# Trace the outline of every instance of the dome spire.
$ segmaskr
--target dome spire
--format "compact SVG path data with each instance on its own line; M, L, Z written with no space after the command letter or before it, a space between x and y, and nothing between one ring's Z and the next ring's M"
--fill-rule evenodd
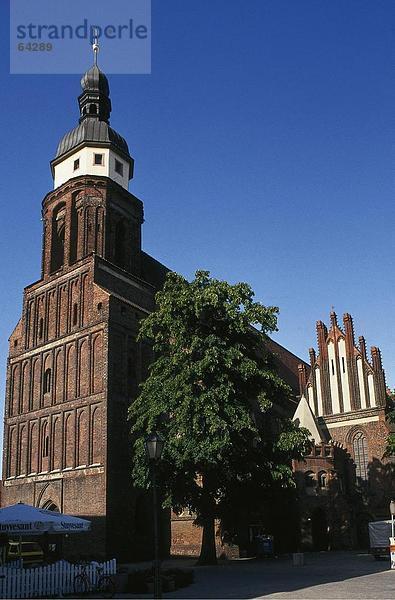
M109 86L107 78L104 73L100 70L97 64L98 60L99 46L97 29L95 29L92 46L94 57L94 64L84 75L81 80L82 92L78 99L80 110L80 123L88 119L109 123L109 119L111 111L111 102L109 96Z
M98 33L96 27L94 30L94 34L92 46L93 51L94 55L94 66L97 66L97 62L98 54L100 49L98 41Z

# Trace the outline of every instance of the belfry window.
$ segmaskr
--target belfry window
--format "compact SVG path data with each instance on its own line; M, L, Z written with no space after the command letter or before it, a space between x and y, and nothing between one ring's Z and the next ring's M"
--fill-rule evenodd
M66 212L65 206L61 205L58 209L54 211L52 222L52 242L51 265L51 271L53 272L63 267L64 261L65 226Z
M79 157L78 159L75 159L74 162L74 171L79 169L80 163Z
M353 447L354 459L356 467L356 474L357 478L364 481L368 481L368 449L366 437L362 431L360 431L354 436L353 441Z
M94 154L94 165L102 165L104 164L104 160L102 159L104 158L103 154L95 153Z

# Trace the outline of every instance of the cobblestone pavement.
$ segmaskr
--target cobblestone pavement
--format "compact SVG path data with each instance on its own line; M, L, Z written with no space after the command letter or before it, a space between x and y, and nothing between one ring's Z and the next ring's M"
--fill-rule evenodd
M291 560L283 559L261 561L249 560L229 561L216 567L195 567L195 583L186 588L164 594L164 598L192 599L217 598L258 598L290 600L294 599L321 600L362 599L395 600L395 570L390 571L388 561L374 561L370 555L354 552L335 552L305 554L305 565L301 567L293 567ZM180 561L179 566L194 566L194 561ZM142 596L121 594L117 597L148 598L148 595ZM171 566L176 566L174 561Z

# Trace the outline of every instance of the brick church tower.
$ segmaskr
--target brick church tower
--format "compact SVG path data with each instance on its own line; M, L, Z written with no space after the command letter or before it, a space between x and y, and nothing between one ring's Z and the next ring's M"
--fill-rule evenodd
M155 293L164 281L166 268L141 250L142 202L128 191L128 184L133 175L134 162L125 139L109 126L111 107L108 81L95 62L81 80L82 92L78 99L80 111L79 124L61 140L51 166L55 188L45 196L42 204L43 238L41 279L24 290L22 316L10 338L5 413L2 507L19 501L93 519L93 530L80 542L98 555L131 556L143 555L151 534L143 527L145 504L131 491L127 410L150 359L150 349L136 342L138 323L153 307Z

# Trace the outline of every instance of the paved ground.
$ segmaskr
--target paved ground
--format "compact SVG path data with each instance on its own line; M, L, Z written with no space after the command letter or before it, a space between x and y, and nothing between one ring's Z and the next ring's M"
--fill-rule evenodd
M293 567L291 560L283 559L262 561L250 560L229 561L216 567L195 567L195 583L186 588L173 592L164 594L163 598L202 598L258 598L290 600L294 599L321 600L360 599L395 600L395 570L390 571L388 561L374 561L370 555L353 552L315 553L305 555L306 563L304 567ZM166 561L165 566L171 562L171 566L194 566L194 561L174 561ZM118 598L150 598L146 595L118 594Z

